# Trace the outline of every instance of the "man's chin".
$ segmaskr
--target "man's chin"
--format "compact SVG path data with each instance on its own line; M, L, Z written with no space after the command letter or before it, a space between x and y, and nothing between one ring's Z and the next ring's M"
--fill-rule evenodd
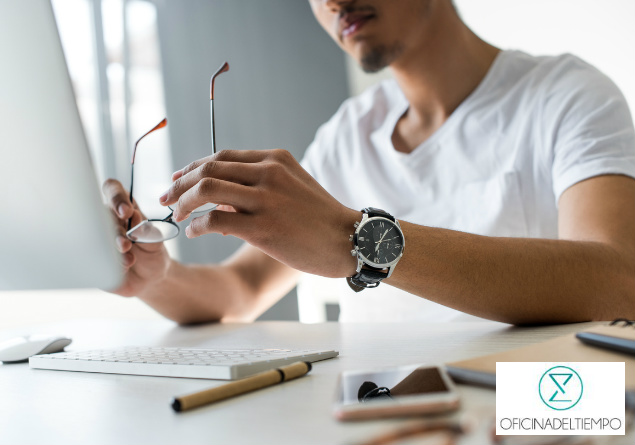
M402 45L396 44L390 47L384 46L377 46L370 49L363 54L359 60L359 65L365 73L375 73L380 71L390 65L403 51Z
M364 73L371 74L376 73L384 69L387 65L368 64L362 63L361 62L360 66Z
M381 70L387 66L385 61L384 50L380 48L373 48L364 52L358 60L358 64L365 73L373 73L377 72Z

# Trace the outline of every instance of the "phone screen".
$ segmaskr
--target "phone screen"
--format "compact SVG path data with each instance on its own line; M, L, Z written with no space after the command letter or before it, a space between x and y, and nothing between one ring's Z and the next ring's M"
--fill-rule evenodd
M378 401L386 401L396 398L445 393L450 391L437 367L404 367L374 372L355 372L343 373L341 380L340 403L347 405L363 403L372 403Z

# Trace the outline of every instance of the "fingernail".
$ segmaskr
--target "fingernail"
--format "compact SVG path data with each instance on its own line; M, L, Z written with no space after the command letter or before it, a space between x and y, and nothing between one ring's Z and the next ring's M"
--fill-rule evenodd
M162 204L166 202L168 197L169 191L169 190L160 196L159 200Z
M178 216L176 213L174 216L174 220L177 222L181 222L186 220L190 217L191 213L187 212L182 213L184 214L179 213Z
M126 212L128 208L128 205L123 203L118 206L118 212L119 216L124 217Z
M125 240L122 236L118 236L116 240L118 248L121 253L124 253L124 244Z
M188 225L185 230L185 233L187 238L191 238L191 227Z

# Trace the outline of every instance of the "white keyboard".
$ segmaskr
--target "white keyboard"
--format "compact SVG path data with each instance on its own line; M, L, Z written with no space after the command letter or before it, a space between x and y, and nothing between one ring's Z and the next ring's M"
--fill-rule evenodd
M239 349L225 350L145 347L130 347L122 349L94 350L79 352L65 352L34 356L29 359L30 368L39 369L138 375L232 380L242 378L256 373L286 365L298 361L314 362L336 357L339 353L335 351L272 349Z

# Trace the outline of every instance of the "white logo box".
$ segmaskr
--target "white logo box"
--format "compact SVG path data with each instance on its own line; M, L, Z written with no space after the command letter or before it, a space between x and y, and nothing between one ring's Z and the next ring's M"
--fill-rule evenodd
M496 435L625 435L625 363L619 362L496 362Z

